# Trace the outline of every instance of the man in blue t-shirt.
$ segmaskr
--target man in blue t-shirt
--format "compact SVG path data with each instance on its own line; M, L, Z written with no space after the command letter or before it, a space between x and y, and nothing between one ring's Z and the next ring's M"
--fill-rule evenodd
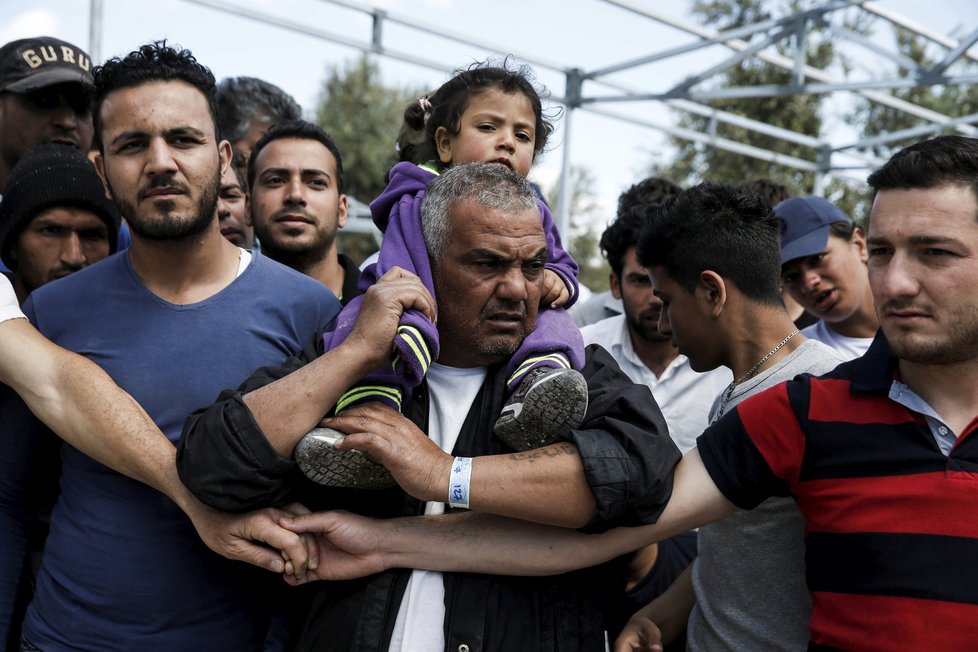
M69 445L60 446L61 481L36 592L23 624L23 649L52 651L70 649L168 650L199 649L258 650L265 644L280 579L215 555L202 542L195 531L224 556L249 559L280 573L304 562L298 540L274 524L279 512L235 518L209 510L189 496L176 477L174 444L188 412L211 401L223 387L237 384L258 366L276 364L297 353L335 316L340 304L322 285L268 259L236 247L221 236L215 213L219 176L230 160L230 145L218 137L214 119L213 76L188 53L157 43L110 61L96 71L95 137L99 150L95 166L132 229L132 247L32 294L23 311L47 338L96 362L143 407L166 437L146 438L136 447L106 434L106 446L122 446L120 470L129 473L124 458L141 457L153 471L137 476L151 488L112 471ZM11 592L23 565L24 527L32 506L34 482L59 454L45 448L51 437L17 399L5 397L0 404L9 454L0 459L0 638L9 628ZM293 548L285 557L251 543L278 539Z

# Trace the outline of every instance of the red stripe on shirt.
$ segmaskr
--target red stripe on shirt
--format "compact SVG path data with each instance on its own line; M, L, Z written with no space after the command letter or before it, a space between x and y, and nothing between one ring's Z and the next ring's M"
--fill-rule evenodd
M892 650L903 650L917 652L926 650L955 651L974 651L978 642L976 631L978 624L978 605L912 598L815 592L813 596L813 613L810 626L813 643L854 651L878 652Z
M941 535L978 538L978 475L949 471L941 473L929 473L895 476L831 479L806 481L798 499L798 505L805 517L809 531L836 532L886 532ZM975 513L976 518L961 518L960 514Z
M736 407L744 428L776 477L787 479L798 478L806 438L799 428L798 421L787 397L786 383L782 383L745 400Z
M900 404L890 401L882 401L876 396L864 394L852 394L849 389L849 380L828 379L812 379L810 383L810 399L809 416L810 420L828 422L843 421L849 424L897 424L913 420L909 412Z

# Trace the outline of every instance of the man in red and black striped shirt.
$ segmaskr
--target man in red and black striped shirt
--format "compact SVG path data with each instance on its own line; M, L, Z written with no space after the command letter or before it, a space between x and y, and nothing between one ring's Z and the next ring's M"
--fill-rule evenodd
M722 421L699 441L699 452L708 473L726 498L745 509L772 495L794 495L807 522L807 580L813 596L812 646L851 649L974 649L978 624L978 442L974 436L978 402L978 140L944 136L902 150L868 179L875 192L868 243L870 279L882 331L866 355L820 378L801 378L740 404L734 417Z

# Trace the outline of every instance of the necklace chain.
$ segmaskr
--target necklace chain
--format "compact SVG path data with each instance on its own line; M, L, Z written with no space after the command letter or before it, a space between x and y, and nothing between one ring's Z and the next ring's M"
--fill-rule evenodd
M754 376L764 363L767 361L794 337L799 331L795 329L738 379L729 384L721 396L720 403L716 412L715 420L724 414L724 409L731 397L735 387Z

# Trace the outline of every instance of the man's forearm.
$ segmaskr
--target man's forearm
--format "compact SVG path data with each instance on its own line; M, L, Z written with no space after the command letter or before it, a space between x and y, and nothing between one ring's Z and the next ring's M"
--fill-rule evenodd
M470 508L475 511L485 512L540 523L565 527L585 527L596 515L595 500L586 481L581 459L576 447L566 442L539 449L511 454L479 457L473 460L470 494Z
M34 414L63 439L91 457L117 471L155 488L173 498L182 488L174 466L175 449L142 408L99 367L87 359L58 347L47 340L25 320L17 319L0 324L2 335L0 347L0 381L10 385L23 399Z
M329 543L322 556L323 577L327 577L331 555L342 567L332 578L360 576L388 568L417 568L448 572L476 572L509 575L540 575L555 574L596 565L649 544L719 519L736 511L736 507L720 494L694 449L676 468L674 494L656 524L611 530L600 534L586 534L570 529L539 524L477 512L457 513L438 516L376 520L360 516L334 512L297 517L290 530L322 534Z
M295 445L302 436L317 425L345 391L371 369L368 359L355 348L345 343L337 348L327 352L301 368L274 382L244 395L243 399L265 436L279 454L284 457L291 457Z

